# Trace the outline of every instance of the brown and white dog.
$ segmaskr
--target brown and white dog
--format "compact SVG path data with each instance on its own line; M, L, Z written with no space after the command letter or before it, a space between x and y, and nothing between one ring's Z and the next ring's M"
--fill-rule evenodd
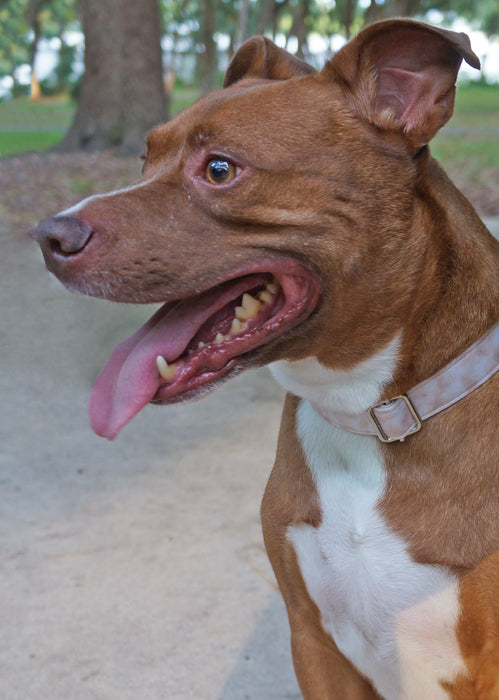
M499 536L498 393L499 245L430 155L427 143L452 114L457 73L462 60L479 67L466 36L406 20L392 20L367 27L318 72L262 38L251 39L237 52L227 72L224 89L207 96L149 135L142 182L130 188L88 198L35 229L48 268L73 290L118 301L166 302L146 325L116 349L93 390L90 406L91 423L98 434L111 438L148 402L170 403L197 396L246 368L270 364L274 375L287 391L276 463L263 499L262 516L266 546L288 609L294 666L306 700L499 698Z

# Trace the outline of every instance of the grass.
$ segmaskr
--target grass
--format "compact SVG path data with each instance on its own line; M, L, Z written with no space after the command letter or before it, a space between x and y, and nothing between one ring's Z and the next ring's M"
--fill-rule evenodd
M459 85L456 101L455 114L450 122L433 141L432 152L451 172L465 167L470 174L499 166L499 85L489 86L477 83ZM25 98L19 98L0 105L0 154L5 155L16 154L32 150L42 151L52 146L61 139L71 122L75 105L67 99L49 98L33 104ZM174 92L171 107L173 115L193 102L200 94L195 88L182 87Z
M23 97L0 104L0 156L12 155L30 151L43 151L53 146L61 140L72 121L75 105L72 101L66 98L48 98L33 103ZM175 91L171 104L171 111L173 116L189 105L199 97L199 90L191 87L183 88Z
M19 131L9 132L0 132L0 157L30 151L43 151L57 144L61 139L61 131Z
M74 107L68 99L56 98L48 98L41 101L32 103L27 98L19 98L0 104L0 152L2 156L17 154L29 151L43 151L53 146L60 141L71 122L74 111Z
M499 167L499 85L487 85L471 83L458 87L454 114L451 120L434 139L431 149L434 156L452 173L456 175L461 171L467 171L469 178L473 179L474 175L485 170Z
M68 98L45 98L40 101L31 103L27 98L22 97L0 104L0 131L11 127L14 132L21 130L35 133L48 130L63 133L71 123L74 111L74 104Z

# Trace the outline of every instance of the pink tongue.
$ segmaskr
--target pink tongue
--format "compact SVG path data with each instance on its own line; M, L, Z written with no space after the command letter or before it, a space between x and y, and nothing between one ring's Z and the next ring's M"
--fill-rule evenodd
M156 365L156 356L161 355L169 362L173 362L184 352L190 341L208 318L244 291L248 284L243 279L225 288L215 288L196 298L181 302L169 310L164 307L160 308L142 328L115 348L107 364L93 386L89 404L89 415L92 428L100 436L113 439L124 426L153 398L160 386L160 379Z
M160 308L138 331L115 348L107 364L93 386L89 406L89 415L92 428L99 435L111 439L154 397L160 385L160 379L156 365L156 356L161 355L169 362L176 360L183 352L194 335L213 312L214 294L208 294L186 303L181 303L167 311L165 307ZM218 300L223 303L224 296Z

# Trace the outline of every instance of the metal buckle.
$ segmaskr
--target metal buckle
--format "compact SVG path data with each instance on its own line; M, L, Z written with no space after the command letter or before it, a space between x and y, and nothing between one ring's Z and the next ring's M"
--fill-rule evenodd
M422 426L421 420L407 395L398 395L389 401L380 403L369 408L367 412L375 428L377 437L384 443L389 443L397 441L403 442L405 438L419 431ZM415 426L407 434L400 438L397 437L391 438L385 433L374 411L380 406L389 404L400 399L403 400L415 422Z

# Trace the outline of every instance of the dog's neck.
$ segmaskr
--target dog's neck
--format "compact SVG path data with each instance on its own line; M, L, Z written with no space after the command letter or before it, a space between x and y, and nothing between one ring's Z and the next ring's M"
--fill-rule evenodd
M419 276L415 283L412 310L389 342L361 361L348 368L332 368L312 357L296 361L278 361L271 365L272 374L287 391L308 400L325 413L336 410L349 414L361 413L377 402L406 392L442 369L485 334L499 319L499 271L491 250L496 244L467 200L459 194L459 204L453 209L448 209L437 202L455 201L457 190L436 162L430 158L427 151L422 153L413 221L414 230L419 232L414 253L421 257Z
M499 268L494 250L498 245L487 230L470 204L460 193L437 163L426 153L421 164L420 176L416 183L417 191L414 214L414 227L425 238L417 253L422 256L420 274L414 289L414 301L411 313L404 324L397 368L392 386L386 388L386 396L402 393L436 373L484 335L499 319ZM447 201L453 201L453 207L444 206Z
M398 334L386 347L349 370L337 370L323 366L314 356L296 361L278 361L271 364L270 369L275 379L290 393L305 399L325 412L336 409L353 415L365 411L378 400L385 386L392 382L399 355L400 338Z

